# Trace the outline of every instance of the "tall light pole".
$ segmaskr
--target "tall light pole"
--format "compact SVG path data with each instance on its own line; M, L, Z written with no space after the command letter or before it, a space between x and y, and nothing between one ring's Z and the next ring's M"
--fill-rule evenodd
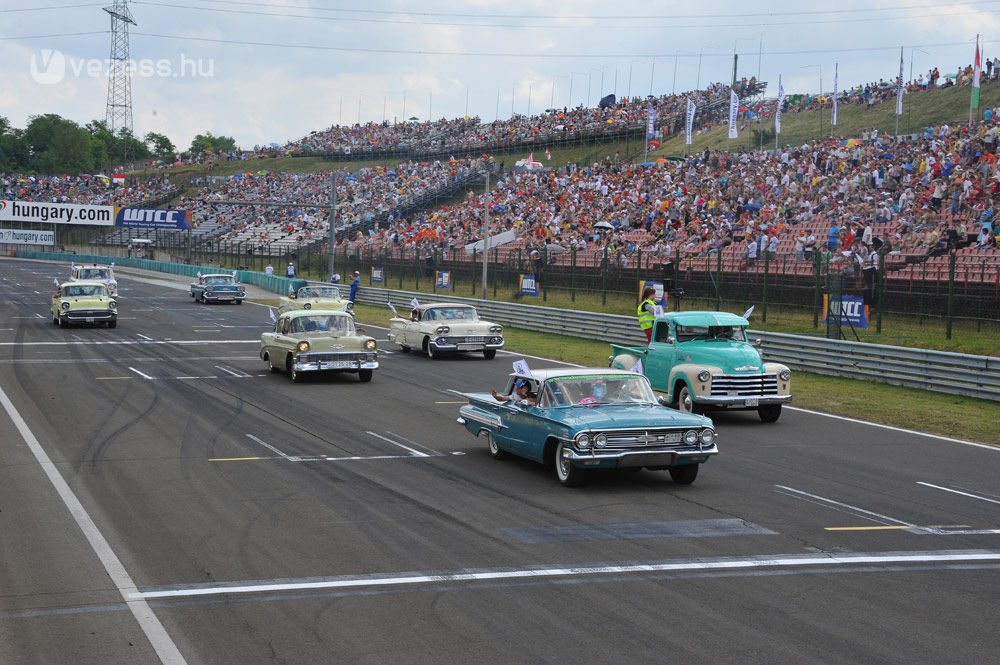
M675 53L673 75L672 88L671 95L676 94L676 79L678 63L679 55L682 53L686 55L693 55L693 53L677 50ZM700 59L699 61L699 68L700 66Z
M803 68L801 69L817 67L819 71L819 84L820 88L818 97L823 95L823 87L822 64L813 64L811 65L804 65L799 68ZM820 134L822 134L823 124L823 108L821 104L820 108L820 112L819 116L820 120Z
M531 110L530 112L532 96L533 81L529 82L528 91L527 110L526 117L531 117Z
M695 90L700 90L700 79L702 67L702 62L703 54L705 49L709 49L714 51L718 51L718 49L714 47L706 45L703 45L699 51L698 70L697 79L696 83Z
M603 96L603 92L604 78L605 68L602 66L600 69L593 67L589 68L594 71L600 71L601 76L600 80L599 95L599 100ZM588 92L588 105L589 103L589 90Z
M569 77L561 75L554 75L550 99L550 108L555 108L554 95L556 87L556 83L555 79L560 79L558 78L567 79L570 81L570 97L572 90L572 77Z
M569 108L571 109L573 108L572 99L572 89L574 77L578 75L581 76L590 76L586 73L572 72L570 78L570 101ZM588 87L589 85L589 78L588 80ZM589 89L588 91L588 97L589 95Z
M737 37L734 41L734 54L733 69L732 82L731 87L735 89L737 74L737 60L738 62L737 46L739 41L752 41L752 38L742 37Z
M643 65L647 64L641 61L631 60L629 67L628 88L627 92L630 100L632 97L632 65L637 63Z

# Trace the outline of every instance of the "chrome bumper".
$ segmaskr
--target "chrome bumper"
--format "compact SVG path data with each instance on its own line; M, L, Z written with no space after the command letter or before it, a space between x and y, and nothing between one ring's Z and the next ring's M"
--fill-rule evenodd
M690 448L676 449L664 448L653 450L628 450L598 451L582 453L569 448L563 447L563 456L578 466L585 467L589 465L597 466L612 461L617 461L617 468L630 468L650 466L671 466L681 461L685 463L699 463L704 462L710 457L719 453L716 445L699 449Z
M700 397L692 395L692 400L696 405L719 406L730 406L740 408L757 408L758 406L780 404L791 401L792 395L772 395L750 396L714 396Z
M319 371L357 371L363 369L378 369L379 364L373 353L373 358L363 360L351 359L321 358L323 359L311 358L308 355L296 357L294 361L295 370L300 372Z

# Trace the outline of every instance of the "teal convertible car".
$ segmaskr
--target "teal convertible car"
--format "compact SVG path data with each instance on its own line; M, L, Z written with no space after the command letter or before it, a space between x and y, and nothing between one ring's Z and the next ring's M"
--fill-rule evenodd
M695 480L700 465L717 453L716 432L710 419L663 406L655 396L646 377L634 372L611 369L550 369L510 375L505 392L464 394L469 403L461 407L458 421L472 434L485 437L491 455L498 460L512 453L551 466L562 485L573 486L582 483L587 469L636 469L667 470L676 484L690 484Z

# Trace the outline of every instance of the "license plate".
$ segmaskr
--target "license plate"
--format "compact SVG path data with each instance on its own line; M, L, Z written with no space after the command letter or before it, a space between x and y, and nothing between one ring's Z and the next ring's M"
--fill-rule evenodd
M349 368L354 367L356 363L353 361L332 361L326 364L327 366L333 368Z
M462 350L475 350L481 348L482 344L466 343L458 344L457 347Z
M91 323L95 322L95 319L92 317L87 317L84 322Z
M747 398L745 401L745 407L759 407L759 398Z

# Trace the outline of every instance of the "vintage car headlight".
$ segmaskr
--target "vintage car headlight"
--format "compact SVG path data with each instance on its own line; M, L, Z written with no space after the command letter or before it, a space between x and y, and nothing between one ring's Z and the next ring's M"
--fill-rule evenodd
M576 441L577 446L582 449L589 449L591 444L590 435L584 433L577 436Z
M70 303L65 301L61 303L61 309L65 310L69 310L70 308Z
M450 327L448 326L440 326L436 329L436 333L440 335L448 334L450 331Z
M366 340L365 345L366 350L372 351L376 350L377 345L376 340L372 339L368 339L370 340Z
M297 343L297 350L301 353L305 353L309 351L310 347L310 343L304 340Z
M791 373L789 369L786 368L781 370L778 374L778 378L783 381L789 381Z
M702 370L698 372L697 377L698 381L703 383L708 382L711 378L711 373L707 370Z
M497 325L489 327L489 332L494 333L501 333L502 331L502 326L498 325Z
M108 304L109 309L114 310L116 309L117 305L115 301L111 300Z
M240 288L237 292L238 295L241 296L245 295L245 290L241 289Z
M716 432L712 429L703 429L700 434L700 439L702 444L708 446L714 444L716 437Z
M304 309L308 310L312 308L312 304L308 302L307 302L303 304L303 309Z
M607 436L603 433L595 436L593 442L595 448L604 448L607 444Z
M684 432L684 443L687 445L696 445L699 440L699 432L696 430L689 430Z

